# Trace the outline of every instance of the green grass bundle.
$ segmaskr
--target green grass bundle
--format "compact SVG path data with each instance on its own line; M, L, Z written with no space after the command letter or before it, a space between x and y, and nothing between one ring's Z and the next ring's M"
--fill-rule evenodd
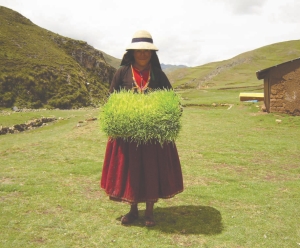
M128 91L122 90L119 92L115 92L111 94L106 104L104 105L100 114L100 123L102 131L112 138L122 138L128 141L135 141L139 143L156 142L162 143L175 141L181 128L181 124L180 119L181 115L180 100L179 96L172 90L159 90L153 91L147 94L139 94Z

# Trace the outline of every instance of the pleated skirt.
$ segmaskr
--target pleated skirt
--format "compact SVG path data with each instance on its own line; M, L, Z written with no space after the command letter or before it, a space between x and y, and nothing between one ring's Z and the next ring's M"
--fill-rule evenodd
M175 143L166 143L162 144L151 142L144 144L138 144L135 142L129 142L122 139L116 139L112 140L108 140L105 155L100 184L111 200L122 201L132 204L143 202L157 202L159 198L170 198L183 191L183 180L181 167L177 149Z

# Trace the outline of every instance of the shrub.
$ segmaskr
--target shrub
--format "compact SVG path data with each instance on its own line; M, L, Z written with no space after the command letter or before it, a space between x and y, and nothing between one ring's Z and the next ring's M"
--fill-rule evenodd
M2 95L0 95L0 106L7 107L11 107L14 101L14 97L12 93L11 92L7 92Z

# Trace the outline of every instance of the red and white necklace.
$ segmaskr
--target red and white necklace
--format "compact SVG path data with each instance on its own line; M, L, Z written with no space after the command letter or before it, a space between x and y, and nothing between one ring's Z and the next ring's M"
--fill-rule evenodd
M139 70L135 68L134 69L132 65L131 64L131 68L133 77L132 76L135 86L133 89L137 89L139 93L144 93L148 88L148 86L150 82L151 77L150 76L150 72L151 70L150 65L147 70L141 71L139 71ZM144 80L144 78L147 78L147 80ZM147 73L148 75L145 74Z

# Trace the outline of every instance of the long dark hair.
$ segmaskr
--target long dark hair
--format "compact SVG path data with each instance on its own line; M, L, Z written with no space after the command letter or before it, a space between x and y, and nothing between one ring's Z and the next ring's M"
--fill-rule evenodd
M132 65L130 64L134 63L134 58L133 54L134 50L128 50L123 56L120 66L127 65ZM157 67L161 69L161 67L156 51L155 52L153 49L151 58L150 63L152 67Z

